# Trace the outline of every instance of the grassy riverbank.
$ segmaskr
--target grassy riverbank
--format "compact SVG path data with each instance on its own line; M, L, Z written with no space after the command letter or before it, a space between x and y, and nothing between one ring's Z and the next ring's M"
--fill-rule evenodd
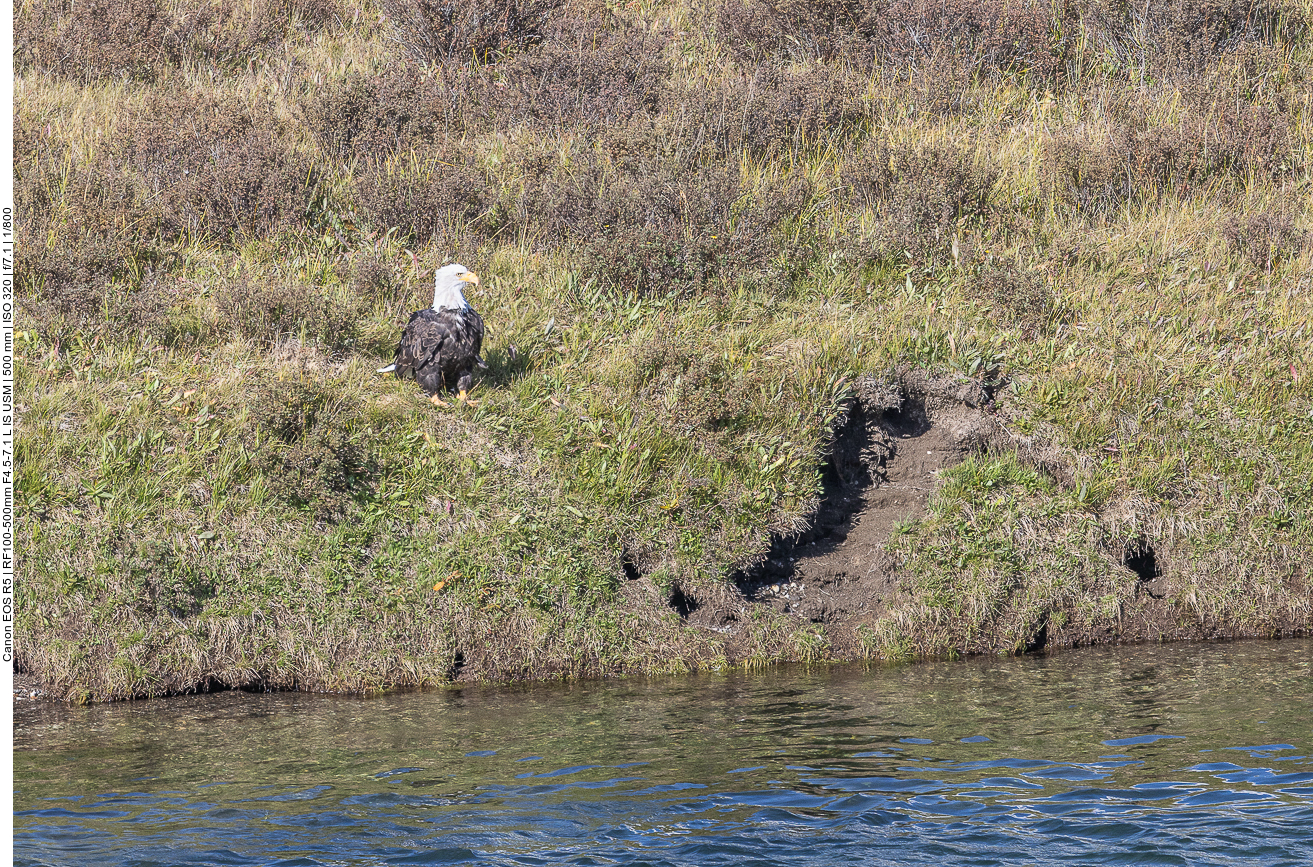
M769 660L1019 650L1045 632L1049 643L1307 630L1313 615L1313 80L1313 5L1265 4L869 4L469 2L450 16L423 2L115 0L78 6L27 0L16 11L15 173L20 223L18 361L19 662L66 696L103 699L221 685L358 689L468 677L526 677L652 671ZM860 393L913 368L983 386L999 429L988 452L944 472L924 514L899 523L887 549L899 592L840 623L798 617L746 600L727 576L764 555L773 536L805 529L817 505L830 435ZM415 385L377 376L408 312L431 302L431 269L456 259L484 278L472 300L490 326L477 408L433 410Z

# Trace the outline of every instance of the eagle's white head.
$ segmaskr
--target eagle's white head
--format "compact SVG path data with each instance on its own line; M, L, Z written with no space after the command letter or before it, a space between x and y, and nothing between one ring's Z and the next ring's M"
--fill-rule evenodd
M435 273L435 288L433 309L468 309L469 305L462 293L462 285L468 282L478 286L479 280L478 276L461 265L453 263L438 269Z

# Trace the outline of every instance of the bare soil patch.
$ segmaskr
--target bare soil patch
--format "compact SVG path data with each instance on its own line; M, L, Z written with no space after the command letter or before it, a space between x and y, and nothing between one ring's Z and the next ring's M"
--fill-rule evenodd
M1002 442L1005 436L993 417L993 397L980 382L946 378L932 379L911 371L891 383L864 382L837 432L831 454L824 469L822 500L809 529L799 535L775 537L765 557L732 577L741 599L697 600L690 619L719 631L734 632L731 625L751 605L760 605L825 626L834 656L851 656L857 651L856 627L873 620L900 595L897 562L884 549L897 524L923 515L940 470ZM688 611L690 602L684 597L681 607Z
M905 371L893 383L865 382L837 433L824 471L822 500L806 532L775 537L765 557L734 574L732 586L718 593L678 594L668 602L689 622L726 635L725 650L730 659L761 652L761 635L749 638L743 624L754 605L824 627L829 644L828 656L840 659L864 656L858 628L872 624L887 610L913 599L903 587L899 561L886 548L900 524L924 516L940 471L978 453L1017 449L1017 444L995 417L991 391L978 381L927 377L920 371ZM1144 538L1108 554L1139 579L1134 597L1126 602L1116 623L1095 627L1073 624L1051 630L1045 617L1024 649L1029 652L1097 644L1305 635L1308 623L1289 617L1241 624L1200 620L1179 597L1170 558ZM1050 450L1024 448L1022 459L1039 467L1064 488L1073 484L1070 469Z

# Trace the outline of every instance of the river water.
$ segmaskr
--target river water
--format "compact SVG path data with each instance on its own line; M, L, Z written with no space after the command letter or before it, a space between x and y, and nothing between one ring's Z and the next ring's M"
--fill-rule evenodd
M87 707L28 705L15 708L15 861L25 865L154 865L611 864L1292 865L1313 865L1313 640L1086 649L1045 656L874 666L790 667L667 678L508 687L469 687L371 697L235 693Z

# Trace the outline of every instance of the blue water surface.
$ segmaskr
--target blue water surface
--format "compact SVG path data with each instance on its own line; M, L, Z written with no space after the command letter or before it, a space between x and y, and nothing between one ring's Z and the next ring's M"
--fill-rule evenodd
M237 693L88 707L29 705L16 709L15 863L25 865L260 865L609 864L1264 865L1313 865L1313 641L1298 640L1072 651L1039 657L873 666L798 667L669 678L510 687L464 687L363 698Z

